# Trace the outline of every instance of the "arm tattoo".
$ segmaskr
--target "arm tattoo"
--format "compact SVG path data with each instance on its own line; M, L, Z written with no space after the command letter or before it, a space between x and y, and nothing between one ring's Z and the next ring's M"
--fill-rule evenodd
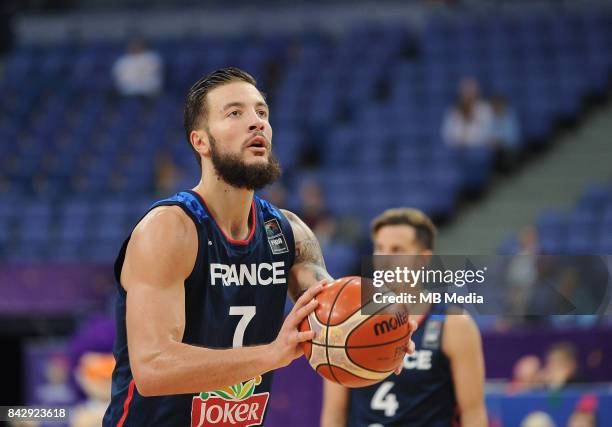
M327 271L318 240L310 228L303 223L300 218L291 212L283 210L283 212L291 224L293 231L295 243L295 255L294 266L299 266L299 268L310 273L313 282L317 282L324 279L333 280ZM308 289L312 283L299 283L295 293L297 298Z
M300 231L294 234L302 238L296 240L295 245L295 263L306 262L321 266L325 269L325 266L321 251L320 245L313 232L304 225L300 223L294 223L294 226Z

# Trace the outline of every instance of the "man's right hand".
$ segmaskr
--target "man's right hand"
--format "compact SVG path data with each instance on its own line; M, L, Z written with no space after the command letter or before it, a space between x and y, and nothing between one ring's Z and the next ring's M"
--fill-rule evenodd
M317 308L318 302L315 297L325 286L327 281L323 280L316 285L310 288L299 297L291 311L286 318L276 339L270 344L271 350L271 357L275 358L276 362L276 368L285 367L295 359L303 355L301 343L314 339L315 331L299 331L299 325L305 318Z

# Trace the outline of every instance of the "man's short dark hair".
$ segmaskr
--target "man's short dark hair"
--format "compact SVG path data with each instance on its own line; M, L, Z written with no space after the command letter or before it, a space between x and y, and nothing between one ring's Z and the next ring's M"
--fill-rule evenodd
M386 226L399 225L408 225L415 229L416 240L423 249L433 250L435 237L437 233L437 229L431 220L426 214L419 210L410 208L395 208L387 210L373 220L371 224L371 232L373 236L382 228Z
M235 81L243 81L251 84L257 86L256 80L248 73L240 69L233 67L226 67L212 72L199 79L190 89L187 95L184 111L184 127L188 143L192 149L199 164L201 165L201 161L200 154L195 150L191 144L190 137L191 132L199 127L202 120L206 120L207 114L207 108L206 95L213 89L219 86Z

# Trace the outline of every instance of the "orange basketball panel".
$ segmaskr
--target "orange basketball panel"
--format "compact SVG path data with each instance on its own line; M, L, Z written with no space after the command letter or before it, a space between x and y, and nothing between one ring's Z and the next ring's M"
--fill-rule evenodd
M346 351L349 359L355 364L362 368L372 371L379 372L386 372L393 371L402 363L405 356L408 343L408 337L399 341L374 347L362 347L358 348L352 347L348 347Z
M404 305L395 304L385 308L381 313L386 313L373 315L360 324L352 330L347 339L347 347L378 345L396 341L408 336L410 332L409 315Z
M346 278L335 303L332 310L329 324L334 326L340 324L361 308L361 281L359 277L354 276Z
M315 314L318 320L323 324L327 324L335 300L338 293L342 288L345 282L347 281L343 279L339 279L327 285L316 297L319 304L315 310Z
M302 343L302 349L306 358L310 359L311 354L312 350L312 346L311 341L307 341ZM299 331L302 332L311 330L311 329L308 316L300 323L299 327Z

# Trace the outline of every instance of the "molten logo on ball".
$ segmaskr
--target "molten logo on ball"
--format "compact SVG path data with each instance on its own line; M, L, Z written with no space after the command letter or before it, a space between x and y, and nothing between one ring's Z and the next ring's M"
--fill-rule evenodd
M408 314L405 312L398 312L395 317L387 320L384 320L374 325L374 332L376 336L386 333L392 330L396 330L399 327L408 323Z

